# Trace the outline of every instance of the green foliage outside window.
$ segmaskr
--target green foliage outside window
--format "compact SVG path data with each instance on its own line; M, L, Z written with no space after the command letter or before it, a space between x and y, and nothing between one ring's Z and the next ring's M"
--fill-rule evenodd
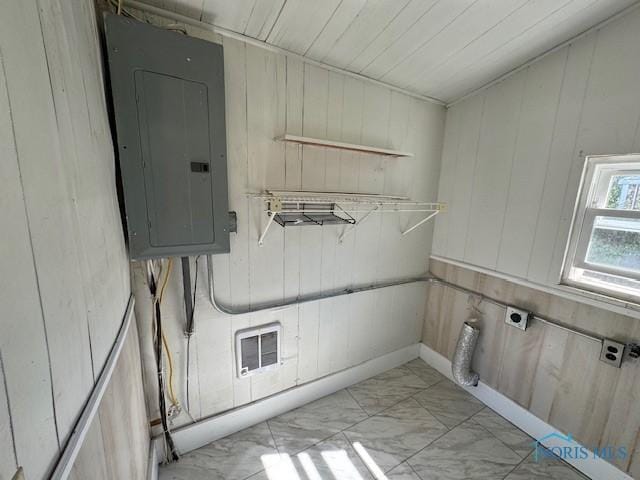
M588 262L640 271L640 232L595 228L592 235L587 258Z
M588 262L640 271L640 231L633 229L628 230L599 228L595 227L593 231L587 257ZM640 175L616 175L611 179L605 207L628 210L640 210Z
M640 210L640 175L619 175L613 177L610 185L606 204L607 208L614 208L625 209ZM620 198L624 190L625 194L624 198Z

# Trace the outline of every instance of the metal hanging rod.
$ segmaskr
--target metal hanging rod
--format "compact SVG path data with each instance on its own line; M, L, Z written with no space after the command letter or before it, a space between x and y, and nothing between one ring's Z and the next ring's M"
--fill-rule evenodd
M269 190L259 193L247 193L249 197L267 200L279 199L284 202L315 204L336 203L355 204L419 206L435 206L444 209L444 204L437 202L430 202L414 201L407 197L386 195L354 193L336 192L294 191L286 191Z
M494 298L434 276L427 276L415 277L388 282L367 285L316 294L301 296L283 301L268 303L256 306L250 306L234 307L223 303L216 299L211 256L207 256L207 261L209 288L209 296L212 306L221 313L229 315L240 315L259 312L275 311L301 304L362 292L416 283L425 283L445 286L477 298L482 302L491 303L505 309L509 304ZM587 331L541 315L533 313L533 319L545 324L599 343L602 343L605 338Z
M280 212L282 211L288 213L326 213L327 209L298 208L270 209L266 208L264 212ZM419 212L434 212L434 208L421 208L417 209L393 209L379 210L380 213L386 213ZM371 211L371 209L350 209L344 209L350 212L362 213Z

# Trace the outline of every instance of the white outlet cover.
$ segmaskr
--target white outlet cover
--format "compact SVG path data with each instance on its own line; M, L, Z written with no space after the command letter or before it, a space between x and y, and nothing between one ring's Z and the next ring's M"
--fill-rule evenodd
M611 365L615 367L620 368L622 361L625 349L625 345L619 342L609 339L604 339L600 356L600 360Z

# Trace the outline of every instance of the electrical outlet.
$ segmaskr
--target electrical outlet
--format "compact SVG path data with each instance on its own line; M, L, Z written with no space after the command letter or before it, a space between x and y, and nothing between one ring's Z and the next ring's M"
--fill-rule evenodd
M600 360L613 366L619 368L622 361L625 348L624 344L611 339L604 339L600 356Z
M532 316L530 312L514 307L508 306L506 310L505 323L509 325L525 331Z
M628 356L633 359L636 359L640 358L640 344L634 343L632 343L628 345Z

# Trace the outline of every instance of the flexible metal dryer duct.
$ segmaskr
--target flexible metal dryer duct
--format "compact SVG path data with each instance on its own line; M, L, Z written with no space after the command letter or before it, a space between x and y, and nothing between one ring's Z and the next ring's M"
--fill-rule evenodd
M471 370L471 362L480 332L480 330L469 322L464 322L460 332L452 363L452 375L455 381L461 385L468 386L477 386L479 381L479 374Z

